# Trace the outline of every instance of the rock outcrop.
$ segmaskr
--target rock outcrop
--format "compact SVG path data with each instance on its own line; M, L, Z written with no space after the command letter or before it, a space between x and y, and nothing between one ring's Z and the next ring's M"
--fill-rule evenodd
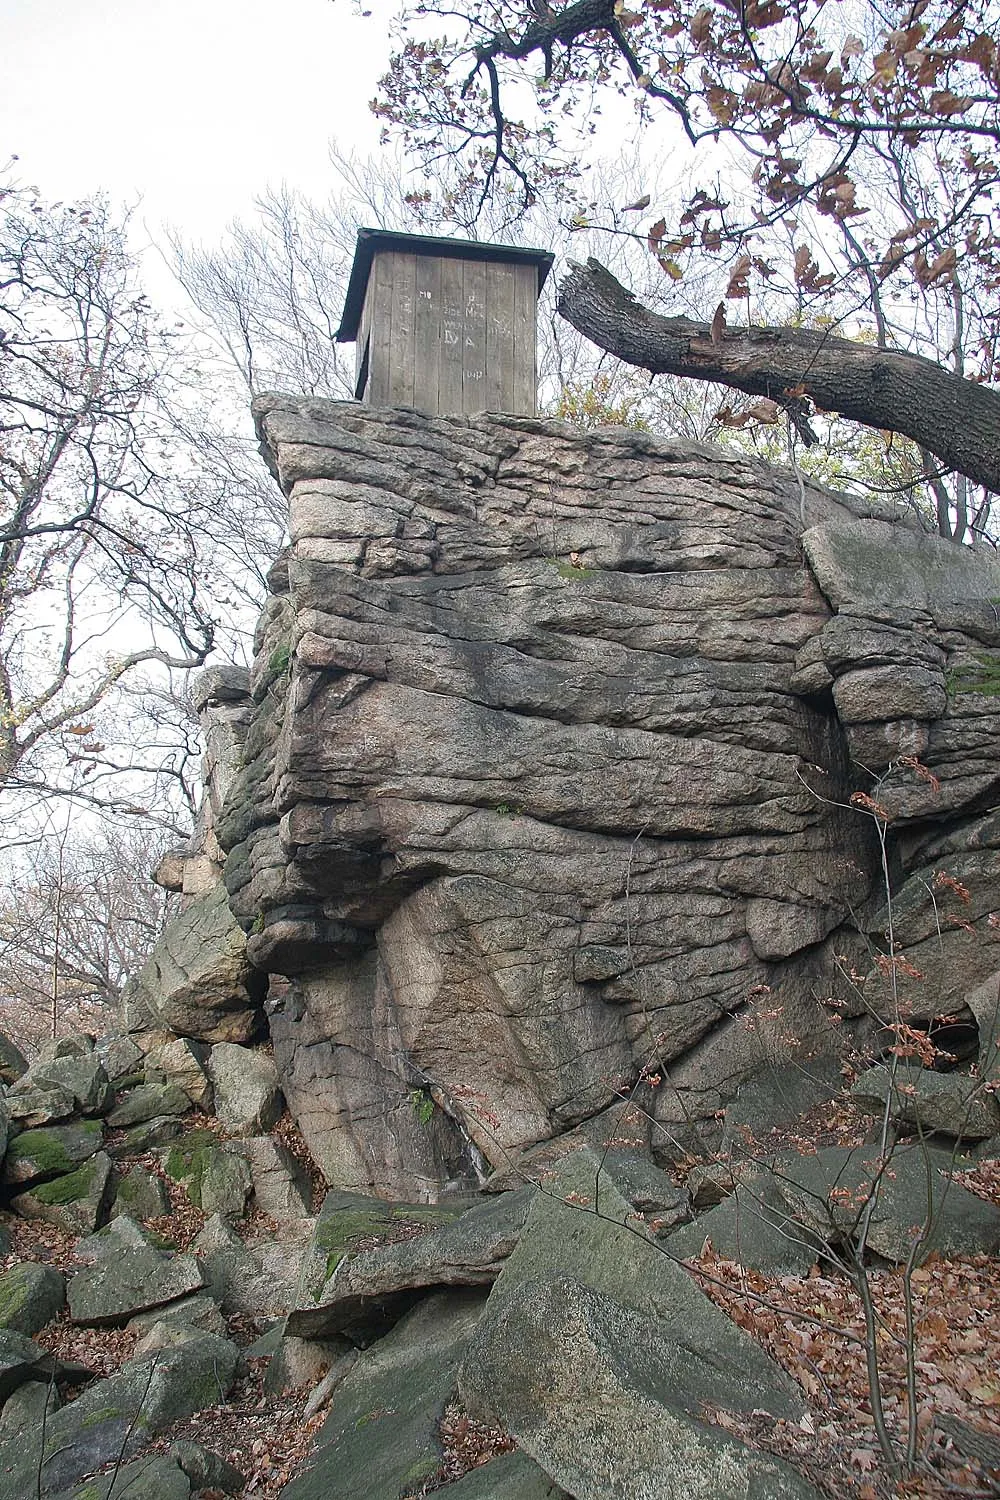
M614 1136L624 1094L638 1104L634 1125L664 1160L704 1133L746 1078L785 1059L838 1059L902 982L917 1017L962 1011L968 993L998 966L991 912L997 852L994 700L975 691L985 652L1000 644L998 565L888 520L857 515L855 504L732 453L614 428L584 433L561 424L500 418L437 419L316 400L260 397L256 410L264 451L289 500L291 547L275 569L258 636L245 760L213 829L226 854L224 878L253 963L272 973L271 1032L285 1096L330 1182L402 1197L473 1185L526 1148L578 1128ZM887 924L879 838L889 813L896 953L871 964Z

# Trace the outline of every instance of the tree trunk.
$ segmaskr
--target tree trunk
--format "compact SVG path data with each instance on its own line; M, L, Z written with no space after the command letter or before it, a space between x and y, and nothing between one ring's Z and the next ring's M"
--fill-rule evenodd
M714 341L710 325L679 317L663 317L644 307L597 261L590 259L585 267L574 263L559 290L558 311L584 336L618 358L656 374L668 373L712 381L786 405L806 396L818 410L831 411L874 428L904 434L934 454L938 461L992 491L1000 491L1000 393L961 377L918 355L880 350L819 331L790 328L723 328Z

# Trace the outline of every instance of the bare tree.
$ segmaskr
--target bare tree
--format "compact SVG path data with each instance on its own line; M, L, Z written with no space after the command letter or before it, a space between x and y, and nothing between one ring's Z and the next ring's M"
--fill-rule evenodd
M147 957L163 921L166 894L150 882L148 872L157 854L146 830L97 827L82 836L65 817L72 805L66 802L59 812L64 821L51 838L36 843L28 858L11 867L0 902L0 1028L31 1053L46 1036L73 1029L104 1031L115 1024L125 984Z
M200 530L206 502L178 459L165 398L167 367L178 341L159 326L139 288L122 233L102 203L47 206L30 190L9 187L0 191L0 787L33 793L87 783L115 731L122 689L141 672L182 673L206 660L216 631L200 573ZM66 735L87 746L86 765L64 754Z

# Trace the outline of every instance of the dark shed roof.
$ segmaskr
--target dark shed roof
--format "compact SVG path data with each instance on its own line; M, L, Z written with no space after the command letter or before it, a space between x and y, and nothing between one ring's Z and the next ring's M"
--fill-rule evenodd
M534 264L537 268L539 293L543 286L554 259L553 253L547 251L442 237L425 236L363 227L358 232L356 250L340 325L335 336L337 342L349 342L356 339L373 258L379 250L394 250L423 255L491 262Z

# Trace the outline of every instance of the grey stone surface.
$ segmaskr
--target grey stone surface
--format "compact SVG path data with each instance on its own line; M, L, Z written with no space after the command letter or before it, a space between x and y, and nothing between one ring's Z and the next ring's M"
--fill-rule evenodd
M203 1110L210 1110L212 1101L212 1086L205 1069L208 1053L205 1045L187 1037L178 1037L163 1041L150 1048L145 1059L147 1071L161 1076L166 1082L174 1084L186 1094L192 1105Z
M73 1234L90 1234L104 1222L113 1191L113 1164L108 1154L101 1151L70 1172L36 1184L25 1192L15 1195L11 1200L11 1208L22 1217L42 1220Z
M8 1093L6 1104L6 1116L23 1130L34 1129L52 1123L64 1122L72 1117L76 1107L73 1095L69 1090L52 1086L40 1087L19 1083L16 1090Z
M76 1111L86 1115L101 1115L107 1112L113 1101L113 1091L99 1055L92 1051L79 1056L67 1056L35 1061L11 1089L12 1098L27 1090L53 1090L71 1097Z
M125 1214L138 1221L159 1217L169 1212L170 1202L165 1186L160 1177L140 1166L134 1165L124 1170L117 1184L113 1205L110 1210L111 1219Z
M123 1034L112 1034L97 1040L95 1050L102 1063L106 1073L113 1085L118 1085L120 1081L141 1071L143 1064L143 1051L132 1038Z
M191 1485L188 1477L173 1457L160 1454L149 1454L120 1466L116 1476L113 1470L109 1473L85 1480L52 1496L52 1500L119 1500L182 1500L188 1500L191 1494Z
M60 1493L106 1463L122 1459L127 1462L150 1438L181 1418L224 1400L232 1385L239 1362L239 1349L227 1340L204 1333L200 1338L158 1352L148 1359L128 1362L118 1373L95 1382L67 1406L55 1413L47 1424L40 1473L42 1496ZM36 1500L40 1456L19 1437L0 1441L0 1489L6 1500Z
M253 1316L283 1314L288 1310L293 1288L277 1277L267 1275L261 1261L251 1252L222 1215L216 1214L210 1218L193 1243L192 1249L204 1271L208 1289L226 1312L244 1312ZM298 1266L294 1261L290 1269L293 1282Z
M806 486L740 455L619 429L584 432L559 423L490 417L445 420L277 395L259 397L255 413L264 450L288 497L291 545L272 573L246 699L210 700L227 719L209 779L211 823L230 900L253 962L276 977L267 1006L282 1089L328 1182L390 1198L446 1196L508 1171L536 1146L619 1115L623 1134L666 1161L719 1137L717 1118L748 1079L770 1069L844 1058L842 1015L891 1014L894 990L873 954L884 941L885 915L873 910L882 872L870 811L852 799L879 772L902 916L899 957L927 975L923 1003L946 1013L999 965L1000 928L990 925L1000 837L990 818L1000 796L998 700L976 686L1000 645L995 561L866 517L864 502ZM636 1094L635 1122L618 1103L654 1058L666 1086ZM953 876L973 892L968 913L934 887L938 875Z
M6 1438L40 1431L43 1422L62 1405L57 1385L51 1381L31 1380L20 1386L7 1397L0 1412L0 1443Z
M822 1246L793 1216L786 1202L765 1170L742 1183L717 1206L669 1236L666 1245L669 1253L682 1259L700 1254L706 1242L723 1258L770 1275L790 1274L804 1276L817 1261Z
M123 1325L136 1314L164 1304L198 1290L205 1285L205 1278L194 1256L159 1251L148 1245L122 1248L75 1273L69 1282L68 1297L71 1321L87 1326Z
M285 1147L271 1135L250 1137L231 1142L230 1149L244 1156L250 1167L255 1205L265 1214L280 1221L308 1217L311 1212L311 1185L302 1167Z
M643 1317L566 1276L521 1283L517 1298L507 1298L494 1319L488 1314L470 1342L460 1381L468 1401L501 1419L526 1453L578 1500L721 1500L819 1500L819 1492L786 1464L703 1421L705 1406L728 1407L732 1389L695 1342L665 1339Z
M243 1217L252 1185L250 1166L242 1157L223 1148L210 1153L201 1178L200 1191L201 1207L206 1214L210 1215L218 1213L230 1218L239 1219Z
M543 1285L555 1274L573 1279L646 1324L648 1344L685 1349L696 1378L712 1379L718 1404L732 1410L762 1409L797 1420L803 1410L800 1389L700 1291L690 1277L657 1245L593 1153L582 1151L567 1160L532 1203L524 1231L496 1281L476 1345L482 1355L507 1306L518 1304L527 1283ZM490 1407L490 1376L475 1356L463 1371L463 1387L482 1407Z
M23 1054L13 1041L4 1033L0 1032L0 1083L7 1085L13 1084L26 1071L28 1064Z
M818 1239L836 1245L843 1237L856 1238L863 1215L869 1218L867 1246L889 1261L905 1264L918 1242L914 1263L920 1265L934 1252L943 1257L996 1252L1000 1245L1000 1211L950 1178L951 1154L920 1144L897 1146L884 1163L880 1162L877 1145L852 1149L828 1147L811 1156L782 1158L773 1168L773 1178L791 1214ZM869 1201L875 1201L870 1215L865 1214Z
M47 1381L58 1368L58 1361L24 1335L9 1329L0 1329L0 1406L11 1393L29 1381Z
M233 1134L256 1136L271 1129L280 1115L283 1103L274 1060L267 1054L234 1044L222 1042L212 1047L208 1063L208 1070L214 1089L214 1106L216 1115Z
M432 1288L491 1285L517 1243L536 1189L529 1188L485 1200L452 1221L414 1237L339 1254L328 1252L324 1281L319 1288L302 1285L299 1303L290 1311L287 1324L288 1333L312 1337L344 1334L356 1343L367 1344L412 1305L417 1296Z
M122 1100L108 1115L108 1125L113 1129L123 1129L172 1115L182 1115L192 1108L191 1101L187 1094L174 1083L154 1083L140 1085L128 1091Z
M984 1087L985 1078L959 1072L941 1073L913 1067L897 1067L893 1073L887 1066L878 1066L863 1073L849 1090L858 1106L881 1118L891 1093L890 1118L903 1130L945 1134L958 1140L976 1142L1000 1135L1000 1106L995 1095Z
M428 1298L388 1335L360 1357L337 1388L336 1397L322 1429L309 1467L282 1490L282 1500L356 1500L359 1495L391 1496L415 1490L438 1469L442 1457L437 1428L446 1403L453 1390L459 1363L482 1308L482 1296L473 1292L453 1292Z
M572 1500L526 1453L513 1452L499 1455L483 1466L478 1467L447 1487L447 1500Z
M25 1260L0 1274L0 1327L31 1337L45 1327L65 1304L65 1277L54 1267Z
M27 1130L9 1141L3 1164L3 1182L9 1186L43 1181L68 1173L101 1150L103 1135L101 1123L96 1120L81 1120L65 1124Z
M224 888L217 886L168 921L151 956L137 978L129 1000L131 1012L184 1036L209 1041L247 1041L258 1028L263 991L247 960L245 937L230 914Z

